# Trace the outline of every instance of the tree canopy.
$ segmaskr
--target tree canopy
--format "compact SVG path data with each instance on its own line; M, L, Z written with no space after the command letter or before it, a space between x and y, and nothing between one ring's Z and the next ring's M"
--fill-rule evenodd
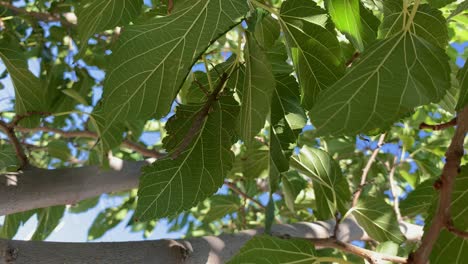
M82 213L96 206L102 193L118 196L121 203L98 214L88 232L88 240L97 239L132 214L127 226L147 238L161 219L167 219L169 231L183 231L194 245L201 236L219 236L221 248L232 248L215 259L207 256L195 257L198 246L186 247L183 241L173 241L181 248L179 261L245 263L440 263L464 263L467 257L465 240L468 236L468 167L464 144L468 126L468 52L468 0L142 0L25 0L0 2L0 215L5 215L0 231L0 249L6 263L27 263L26 259L41 259L31 247L67 252L66 245L42 243L30 244L11 240L27 220L35 216L39 222L31 240L44 240L52 233L66 213ZM220 233L236 234L249 229L256 229L254 236L235 243ZM109 263L123 261L110 254L99 257ZM55 262L80 261L72 254ZM118 244L119 250L131 250L132 244ZM84 243L80 249L84 257L90 248ZM141 263L142 259L128 257L128 263Z

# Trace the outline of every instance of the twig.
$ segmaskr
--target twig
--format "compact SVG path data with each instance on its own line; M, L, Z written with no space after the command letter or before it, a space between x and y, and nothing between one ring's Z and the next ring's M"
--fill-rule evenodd
M47 22L59 22L63 24L64 26L71 27L75 26L76 25L72 23L64 19L63 19L58 15L38 12L28 11L22 8L17 7L10 3L5 1L0 1L0 6L2 6L10 10L15 13L20 14L27 15L39 20Z
M338 240L334 238L326 238L322 239L318 238L308 238L306 239L316 246L329 248L333 248L359 256L365 259L370 263L374 264L375 263L380 263L383 261L389 261L395 263L407 263L407 259L402 257L394 256L389 255L376 252L363 248L355 246L351 244Z
M363 168L363 173L361 177L361 181L358 189L354 194L352 206L356 206L363 189L363 186L365 186L368 174L380 150L380 149L384 143L384 141L386 134L382 134L379 139L377 147L375 148L368 161L364 169Z
M34 112L28 112L24 114L17 114L9 124L9 128L16 128L14 127L18 126L19 122L28 117L30 117L35 115L44 116L48 116L52 114L48 112L36 112L32 111Z
M181 153L185 150L200 131L199 131L203 124L211 109L214 102L218 100L218 96L225 84L229 77L227 73L224 73L220 78L218 85L215 88L212 93L208 96L207 100L202 108L196 115L186 135L182 141L174 151L169 155L173 159L177 159Z
M448 128L453 127L457 125L457 119L456 117L446 123L438 124L434 125L430 125L424 122L420 124L419 129L430 129L436 131L443 130Z
M168 0L168 9L167 7L168 14L171 14L172 10L174 6L174 0Z
M257 200L247 194L238 188L234 183L227 181L225 181L224 184L230 189L241 196L245 199L247 199L253 202L259 206L261 208L265 210L267 208Z
M26 167L28 164L28 160L21 145L21 144L16 136L14 131L12 127L11 129L8 124L1 120L0 121L0 128L7 136L11 142L13 147L14 147L16 155L20 161L21 167L22 168Z
M333 232L332 238L338 238L339 227L342 219L341 214L337 211L335 214L335 224Z
M87 131L65 131L58 129L46 127L27 128L21 127L16 127L16 130L23 133L32 133L41 132L52 133L57 134L64 138L77 138L77 137L98 139L99 135L93 132ZM146 157L156 158L160 158L165 155L154 150L147 149L147 148L139 144L127 139L122 142L122 146L126 147L139 153Z
M397 163L397 158L395 155L392 167L390 169L389 176L389 180L391 193L393 197L393 204L394 210L396 214L398 221L401 221L402 218L401 213L399 207L399 197L395 188L396 183L395 182L394 176L397 166L398 168L399 163Z
M352 65L356 59L358 59L360 56L360 52L355 52L351 58L345 63L345 66L348 67L352 66Z
M465 135L468 131L468 107L465 107L460 113L459 111L457 126L456 130L446 154L446 161L440 179L440 192L438 206L437 210L432 220L429 228L422 239L420 247L415 252L410 255L409 263L422 264L426 264L434 245L438 238L442 229L446 227L451 218L450 209L452 193L455 181L460 169L461 160L464 154L464 143Z
M456 235L459 237L466 239L468 238L468 232L466 231L460 230L456 227L454 225L452 219L449 219L446 224L446 226L447 230Z

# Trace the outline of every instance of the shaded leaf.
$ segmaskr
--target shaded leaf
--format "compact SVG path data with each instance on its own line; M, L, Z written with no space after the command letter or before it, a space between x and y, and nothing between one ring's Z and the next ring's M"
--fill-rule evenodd
M46 239L53 232L60 222L60 221L64 214L65 210L65 206L61 205L57 205L59 206L54 206L37 210L38 221L38 225L31 239L32 240L39 240L41 241Z
M468 59L465 63L463 68L459 70L458 75L457 73L457 78L459 81L460 88L460 92L459 99L457 104L456 109L459 110L466 106L468 103Z
M264 126L267 116L270 112L272 93L275 86L275 82L274 77L271 71L271 66L268 61L264 52L259 46L251 34L247 32L246 34L247 42L244 50L246 63L246 71L243 90L242 92L241 109L239 117L239 124L240 136L246 146L248 147L252 145L255 137Z
M434 195L435 193L432 180L427 180L417 186L416 189L409 193L405 199L400 202L400 206L401 214L405 216L413 217L419 214L426 214L428 210L431 206L435 197Z
M348 182L342 174L341 169L329 154L322 150L311 148L304 146L299 153L291 158L291 166L306 176L312 179L317 205L316 215L319 220L326 220L334 217L335 213L339 212L343 215L346 213L351 194L349 190Z
M204 104L192 105L180 105L176 111L176 115L171 118L166 125L168 138L165 142L166 149L170 152L176 149L184 140L188 133L195 133L192 140L175 160L171 156L158 160L151 165L143 168L138 195L139 196L136 215L139 220L146 220L173 215L190 208L214 193L223 183L224 178L232 167L234 156L230 149L233 143L232 136L238 108L237 104L232 97L222 97L219 101L215 101L211 106L211 111L208 116L202 120L200 131L191 132L191 125L195 120L197 115L203 108Z
M220 219L226 215L237 212L240 207L240 200L238 196L230 195L215 195L210 198L210 208L203 218L203 222L209 223Z
M376 42L363 53L362 57L350 71L329 89L320 94L318 102L310 112L310 118L319 135L353 135L375 129L386 127L413 110L417 106L440 101L450 87L450 69L448 63L448 59L443 50L432 45L423 39L411 33L406 33L401 35L396 35L390 38Z
M85 53L87 47L88 39L95 33L101 32L108 29L112 29L117 26L126 25L137 17L139 16L143 4L143 0L109 0L107 1L95 0L93 1L88 1L78 6L77 13L78 22L77 26L80 37L81 47L79 58L80 56Z
M352 209L352 214L363 229L374 239L380 242L391 241L400 244L406 240L400 230L397 218L391 206L384 201L383 197L381 198L366 197L360 200L354 209Z
M282 182L283 188L282 188L286 205L290 211L294 212L295 211L294 206L295 200L296 198L302 190L306 188L307 184L307 181L295 171L289 171L285 173L284 173L282 178Z
M431 253L430 260L431 264L444 264L446 263L461 264L466 262L466 250L468 250L468 244L466 240L444 229L441 232L437 240ZM467 208L468 200L468 166L462 166L461 172L457 177L454 184L454 188L452 192L452 201L450 209L451 214L454 225L456 228L462 231L468 231L468 212ZM438 203L438 199L436 199L434 203ZM430 220L425 222L429 224ZM433 206L434 210L437 206Z
M344 71L344 66L341 59L341 47L336 37L332 31L328 29L329 25L327 12L316 5L313 1L303 0L289 0L282 3L280 16L281 26L286 38L297 75L301 89L302 99L302 103L306 109L310 109L317 100L318 93L329 87L343 75Z
M63 161L67 161L72 157L71 152L66 142L61 140L53 140L55 141L48 142L47 149L48 147L48 152L51 157L57 158Z
M9 144L1 144L0 147L0 172L8 171L12 169L18 168L19 164L14 147Z
M25 224L36 212L36 210L31 210L29 211L23 212L7 215L6 215L4 220L3 225L0 230L0 237L2 238L9 239L13 239L13 238L16 234L21 226Z
M141 24L127 27L119 39L119 44L112 54L110 61L109 70L104 86L104 112L107 119L107 127L117 122L132 119L146 119L150 117L160 118L168 113L175 97L194 63L210 44L230 29L239 23L239 19L248 11L247 2L240 0L217 1L211 0L197 0L195 1L185 1L175 10L169 16L150 19Z

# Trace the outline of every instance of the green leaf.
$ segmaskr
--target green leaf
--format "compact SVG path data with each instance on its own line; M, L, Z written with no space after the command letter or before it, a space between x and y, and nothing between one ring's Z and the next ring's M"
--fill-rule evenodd
M240 136L246 146L250 146L253 144L254 138L260 131L264 127L266 119L270 111L272 94L273 90L275 86L275 82L271 67L264 52L258 44L255 38L250 33L246 32L246 37L247 41L244 52L245 52L246 68L243 91L242 90L241 111L239 117L239 124Z
M13 239L19 229L19 227L23 225L33 216L36 211L35 210L31 210L29 211L23 212L7 215L6 215L4 220L3 225L0 230L0 237L2 238L9 239Z
M239 23L239 18L243 16L248 10L247 2L242 0L215 1L211 0L184 1L170 16L147 19L144 23L127 27L120 37L117 48L113 50L110 61L109 69L104 86L104 110L108 126L119 121L134 119L144 120L150 117L160 118L168 113L175 97L183 83L192 66L200 56L210 45L215 40Z
M233 143L232 139L235 121L238 110L238 105L232 97L221 97L220 101L215 101L211 106L211 111L207 118L197 121L197 117L206 105L201 104L193 105L182 105L177 108L176 115L171 118L166 125L168 136L164 143L168 152L177 151L186 140L187 134L192 134L193 138L187 147L174 159L170 156L159 160L143 169L138 192L139 197L136 212L137 218L143 221L173 215L190 208L214 193L223 183L224 178L232 167L234 156L230 149ZM192 131L192 122L201 122L200 131Z
M466 0L457 5L457 8L451 13L447 19L449 20L454 17L460 14L466 10L468 10L468 0Z
M110 0L106 1L96 0L88 1L78 6L77 13L78 22L77 27L80 38L81 47L79 57L81 57L86 51L89 38L95 33L101 32L108 29L112 29L117 26L126 25L137 17L138 17L142 8L143 2L142 0Z
M420 5L417 11L411 26L412 33L424 39L434 45L437 45L444 49L446 48L449 39L446 21L441 11L434 9L427 5ZM384 20L382 23L380 34L383 38L388 38L394 35L400 35L404 26L402 22L406 21L402 12L400 11L385 16ZM411 10L412 6L408 9ZM427 30L429 28L432 30Z
M49 142L47 146L49 155L52 157L57 158L63 161L67 161L72 157L70 149L68 147L67 142L66 142L62 140L56 140Z
M300 104L300 93L298 85L294 77L290 75L282 74L275 75L276 83L272 98L271 111L271 123L281 144L281 148L284 150L292 149L295 145L298 136L306 124L307 120L304 110Z
M351 195L347 180L342 174L341 169L329 154L322 150L311 148L304 146L298 155L293 156L291 159L291 166L306 176L312 179L317 206L316 214L318 219L322 220L326 220L334 217L335 213L339 212L343 215L346 213Z
M210 223L216 220L219 220L226 215L237 212L240 207L240 200L238 196L230 195L215 195L210 198L210 208L203 218L203 222Z
M361 59L348 71L346 75L331 87L320 94L318 102L310 112L310 118L319 135L353 135L363 132L367 132L379 128L385 128L401 117L412 111L417 106L440 101L450 87L450 68L448 64L448 59L443 50L432 45L423 39L411 33L405 33L375 43L364 52Z
M273 47L277 40L280 35L280 27L277 20L270 15L258 12L258 18L255 24L254 34L255 38L258 42L259 46L266 50L267 50Z
M400 206L401 214L405 216L413 217L419 214L426 214L428 210L433 202L435 193L432 180L427 180L417 186L416 189L409 193L405 199L400 202Z
M385 241L387 242L380 243L377 247L376 252L377 252L391 256L397 256L399 251L400 245L395 243L391 241ZM380 263L385 264L392 264L392 262L390 261L383 261Z
M93 240L97 239L101 237L108 231L116 226L123 221L129 212L129 207L134 201L134 199L129 199L118 207L108 208L98 214L88 231L88 235L87 240Z
M267 264L279 264L294 263L301 264L320 263L319 259L316 255L313 244L306 240L294 239L289 239L285 240L269 236L256 236L249 241L241 248L240 252L229 261L228 264L242 264L246 263Z
M1 144L0 147L0 172L4 172L14 168L18 168L19 164L14 148L11 145L7 144Z
M306 109L310 109L317 100L319 92L325 90L338 80L344 72L344 67L341 57L341 47L333 31L328 29L329 25L327 12L316 5L313 1L303 0L289 0L284 2L281 8L280 19L281 25L291 52L291 56L295 67L301 89L302 97L302 103Z
M383 197L381 198L367 197L360 199L356 207L352 209L352 214L363 229L374 239L380 242L391 241L400 244L405 241L405 236L401 233L397 219L392 207L384 201Z
M358 50L364 50L364 46L362 36L363 27L361 23L360 8L360 0L326 0L325 5L330 14L331 17L337 28L342 32L349 36L350 40Z
M55 229L58 225L65 212L65 206L60 205L58 206L54 206L46 208L40 209L37 211L38 221L38 226L31 239L32 240L37 240L41 241L46 239Z
M100 196L96 197L80 201L80 202L74 205L69 208L69 212L72 213L77 214L86 212L91 209L95 207L99 202L99 197Z
M307 181L295 171L289 171L285 173L284 173L282 178L282 182L283 188L282 188L286 205L291 212L293 212L296 210L294 208L295 200L301 191L306 188L307 184Z
M456 264L461 264L466 262L466 250L468 250L468 243L466 243L466 239L461 238L450 232L444 229L440 234L430 256L430 263L433 264L451 263ZM456 178L452 195L452 201L450 209L451 214L454 225L458 230L464 231L468 231L468 211L466 207L468 203L468 166L464 165L461 169L461 173ZM434 203L438 203L438 199L436 199ZM426 223L430 223L430 221L426 221Z
M28 67L27 58L22 50L18 46L18 44L2 39L0 42L0 58L3 62L12 80L15 92L15 112L19 115L34 111L40 111L44 109L44 103L43 93L41 90L42 85L39 79L30 72ZM23 120L23 124L28 121L27 127L33 124L28 122L30 118Z
M428 2L432 7L436 8L440 8L445 6L451 3L457 1L455 0L428 0Z
M457 104L456 109L459 110L466 106L468 103L468 59L465 63L463 68L459 70L458 75L457 73L457 78L459 81L460 88L460 92L459 99Z

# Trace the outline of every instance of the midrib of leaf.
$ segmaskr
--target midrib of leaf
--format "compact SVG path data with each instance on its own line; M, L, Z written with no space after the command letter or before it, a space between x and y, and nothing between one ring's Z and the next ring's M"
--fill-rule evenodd
M300 165L302 168L310 173L316 177L314 179L321 185L325 186L334 192L334 188L332 187L314 172L312 171L307 167L302 165L301 159L300 161L297 157L298 156L293 156L292 159L296 161L298 165ZM311 157L307 154L309 153L301 153L303 154L307 156L308 156L309 160L313 160L313 157Z

